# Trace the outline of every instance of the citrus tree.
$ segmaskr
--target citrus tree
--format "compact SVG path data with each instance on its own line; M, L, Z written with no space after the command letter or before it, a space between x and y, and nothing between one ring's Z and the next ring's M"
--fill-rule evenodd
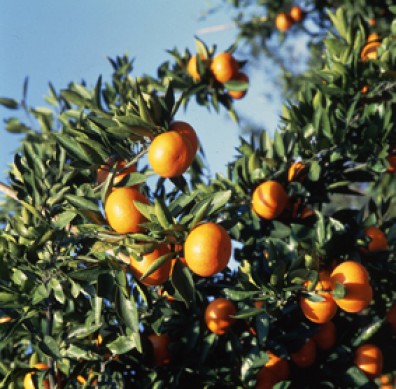
M197 39L196 52L171 50L173 60L160 65L157 76L131 77L132 61L125 56L110 60L114 70L109 82L100 77L93 88L73 82L59 92L51 85L47 108L30 108L26 102L2 97L0 103L9 108L22 110L36 121L34 128L15 115L4 123L7 131L25 134L9 171L9 182L0 186L7 199L1 213L3 227L0 237L0 386L11 388L70 388L93 387L124 388L358 388L393 387L396 370L395 198L396 136L396 32L391 20L396 7L385 7L381 28L373 30L367 20L370 1L353 11L353 2L310 2L326 32L322 32L320 64L306 72L295 99L284 105L280 127L271 136L265 131L240 141L235 158L228 164L228 174L207 177L198 131L177 116L181 107L187 108L192 98L200 105L226 111L237 121L236 100L244 97L250 84L234 45L222 51ZM290 23L288 2L276 2L285 22Z

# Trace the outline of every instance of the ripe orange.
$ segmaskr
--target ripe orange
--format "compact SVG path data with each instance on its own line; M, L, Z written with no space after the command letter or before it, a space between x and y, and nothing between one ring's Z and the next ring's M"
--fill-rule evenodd
M236 319L229 316L236 314L236 307L231 301L224 298L218 298L209 303L205 311L205 322L210 331L216 334L221 335L225 334L236 320Z
M114 185L122 181L128 174L136 172L137 170L135 164L123 170L127 162L121 160L117 161L109 157L105 165L101 165L97 172L97 181L99 184L104 182L106 180L111 169L116 162L117 166L116 170L121 173L117 173L114 179Z
M367 94L369 90L369 89L368 85L365 85L361 88L360 93L363 94Z
M231 80L237 75L239 68L238 62L235 59L230 53L226 52L222 52L215 56L213 59L210 67L213 75L218 82L223 83Z
M10 316L4 316L0 318L0 324L3 324L11 321L12 320Z
M330 321L335 315L337 311L337 305L332 296L330 292L333 290L333 285L329 277L326 273L322 272L319 275L319 280L314 289L324 300L318 302L312 301L305 297L301 296L299 301L301 309L306 318L313 322L322 324Z
M155 261L160 257L170 252L166 244L161 244L152 252L143 256L142 260L139 261L132 256L130 258L130 264L132 272L135 278L140 280L140 278ZM163 265L148 276L141 280L144 285L151 286L159 285L165 283L169 278L170 273L171 269L171 261L166 261Z
M225 269L230 259L232 246L231 244L231 240L226 230L222 226L212 222L207 222L195 227L188 235L184 245L184 254L187 265L192 272L203 277L209 277Z
M199 143L198 138L194 129L189 123L182 121L175 121L170 124L169 129L170 131L174 131L185 137L190 143L191 149L191 153L193 159L199 147Z
M392 153L387 156L387 160L390 166L388 167L388 171L389 173L393 173L396 169L396 155L395 155Z
M148 201L146 197L136 189L132 187L116 188L108 197L105 203L105 213L110 226L117 232L121 234L130 233L136 233L141 231L144 229L139 225L146 221L146 219L138 210L134 204L134 201L136 201L148 204Z
M311 366L315 362L316 358L316 345L313 339L309 339L299 350L291 354L291 358L294 363L298 366L304 368Z
M305 175L302 175L302 172L305 170L306 166L301 162L294 162L290 167L288 171L288 182L295 181L303 182L305 178Z
M365 228L364 233L371 239L366 248L362 248L362 251L366 253L368 252L373 253L384 251L388 250L388 241L386 235L379 228L374 226L370 226L370 227Z
M261 184L257 187L253 193L252 200L252 208L257 214L263 218L270 220L274 219L281 214L286 207L288 203L288 196L282 185L278 182L269 180Z
M277 382L281 381L289 379L288 378L290 373L289 364L286 359L280 358L270 351L268 349L266 352L270 358L265 365L265 368L269 370L272 374L276 381Z
M162 177L169 178L178 177L186 171L190 165L194 157L192 154L192 148L190 143L185 136L182 135L175 131L168 131L155 137L150 146L148 152L148 160L153 170Z
M383 356L382 352L376 345L372 344L364 344L356 349L354 362L357 367L365 373L368 378L373 379L381 374L383 365Z
M170 337L166 334L150 334L148 338L153 348L154 366L161 366L166 365L170 363L171 359L169 351Z
M248 90L241 91L237 91L229 90L228 93L233 99L240 99L244 97L246 95L247 91ZM249 82L249 78L245 73L241 72L240 72L231 80L236 81L238 81Z
M189 59L187 66L187 71L190 76L195 80L197 81L200 79L200 75L198 71L197 57L198 56L194 55Z
M282 32L285 32L292 27L293 23L293 19L290 16L283 12L281 12L276 16L275 23L277 29Z
M377 49L381 46L381 42L374 40L371 41L366 43L362 50L361 51L361 58L364 62L370 59L377 59L378 57Z
M396 333L396 303L393 304L393 305L387 313L386 315L386 319L390 324L392 327L394 333Z
M336 327L333 321L328 321L328 322L321 325L319 331L313 336L313 340L314 340L318 348L322 350L326 350L331 349L334 345L336 341Z
M304 18L304 13L302 9L298 6L293 6L290 11L289 14L290 18L296 23L301 22Z
M364 266L354 261L347 261L338 265L332 272L330 277L333 282L338 282L344 285L346 290L346 296L340 299L335 299L336 304L342 309L347 312L354 313L360 312L368 306L372 299L372 289L369 282L368 273Z
M372 33L368 35L367 40L368 43L376 41L380 41L380 36L376 33Z
M24 389L35 389L35 385L32 376L36 373L34 372L30 372L32 373L27 373L24 378ZM47 364L43 363L38 363L33 366L33 367L40 370L48 370L49 366ZM46 389L50 389L50 384L48 379L44 379L42 383L44 388Z

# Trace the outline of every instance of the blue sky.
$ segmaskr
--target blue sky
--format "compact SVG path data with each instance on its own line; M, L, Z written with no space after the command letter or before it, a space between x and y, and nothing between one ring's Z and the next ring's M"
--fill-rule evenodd
M176 47L181 51L187 47L193 52L195 48L194 37L201 28L230 23L230 10L224 9L199 21L199 16L212 7L223 2L219 0L206 1L188 0L73 0L62 1L46 0L25 1L3 0L0 21L0 44L2 60L0 66L0 96L19 99L22 94L22 87L25 77L29 77L28 103L32 106L45 106L44 96L48 93L48 81L58 90L67 86L68 82L85 80L92 87L101 73L105 80L110 78L112 70L106 58L126 53L135 58L135 69L132 75L136 77L144 73L155 75L157 66L171 57L164 50ZM181 112L177 119L186 120L194 126L203 145L212 174L216 172L225 172L225 164L232 159L241 132L237 125L228 118L224 110L219 115L191 104L186 114ZM242 113L268 129L273 130L280 112L279 96L275 95L274 103L269 103L262 94L274 85L265 83L267 76L257 67L247 65L246 70L251 80L251 86L245 99L237 102L237 107ZM0 181L4 181L7 164L11 162L13 153L18 146L18 137L7 133L3 130L1 134L0 171ZM199 35L208 45L217 44L220 51L229 47L235 40L236 30L231 28L221 32ZM14 112L0 107L0 119L1 123Z

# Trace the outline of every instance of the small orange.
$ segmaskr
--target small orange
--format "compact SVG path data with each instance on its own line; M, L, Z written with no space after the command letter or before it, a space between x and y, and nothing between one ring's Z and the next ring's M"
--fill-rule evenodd
M309 339L309 340L305 342L303 346L297 351L291 354L291 358L294 363L298 366L304 368L308 367L314 364L314 363L316 359L316 345L313 339Z
M388 241L386 236L385 233L375 226L370 226L364 229L365 235L366 235L371 239L367 246L363 248L362 249L363 252L368 253L366 252L374 253L388 250Z
M287 380L290 374L290 372L289 363L284 359L279 357L272 352L268 350L266 352L270 358L265 365L265 366L272 374L276 381L277 382L285 380Z
M277 29L282 32L285 32L292 27L293 23L293 19L283 11L276 16L275 23Z
M246 95L247 91L248 90L238 91L229 90L228 93L233 99L240 99L244 97ZM236 81L249 82L249 78L245 73L241 72L239 72L232 80L232 81Z
M299 301L301 309L306 318L313 322L321 324L328 322L334 317L337 311L337 305L332 296L330 292L333 290L333 284L331 281L329 276L326 273L322 272L319 275L319 280L314 289L317 294L321 296L325 300L316 302L310 300L306 297L301 296Z
M188 235L184 245L184 254L187 265L192 272L203 277L209 277L225 269L230 259L232 247L231 240L226 230L221 225L211 222L206 222L195 227Z
M218 298L209 303L205 311L205 322L210 331L216 334L221 335L225 334L230 328L236 320L235 318L229 317L236 314L236 307L231 301L224 298Z
M105 213L110 226L117 232L121 234L130 233L136 233L142 231L143 229L140 225L148 220L139 212L134 203L136 201L148 204L148 201L146 197L136 189L132 187L124 187L122 188L118 188L111 192L106 200L105 205Z
M377 49L381 46L381 43L377 41L372 41L366 43L361 52L361 58L364 62L370 59L377 59L378 57Z
M386 315L386 319L390 324L392 327L394 333L396 333L396 303L394 303L387 313Z
M302 162L295 162L289 167L288 174L288 180L289 182L296 181L303 182L306 176L302 174L304 171L306 167Z
M274 219L280 215L286 207L288 203L288 196L282 185L278 182L269 180L261 184L257 187L253 193L252 200L252 205L253 211L263 218L270 220Z
M135 278L140 280L140 278L157 259L162 256L170 252L166 244L160 244L155 250L150 253L142 256L144 257L140 261L131 256L130 259L130 264L132 272ZM166 282L169 278L170 273L171 269L171 261L167 261L152 273L140 281L145 285L150 286L160 285Z
M363 94L367 94L369 90L369 89L368 85L365 85L361 88L360 93Z
M3 324L11 321L12 320L10 316L4 316L0 318L0 324Z
M383 356L382 352L376 345L372 344L364 344L356 349L355 354L354 362L357 367L365 373L368 378L373 379L378 376L382 373L383 361Z
M289 13L290 18L296 23L301 22L304 18L305 15L303 10L298 6L296 5L292 7Z
M369 281L368 272L364 266L354 261L346 261L335 267L330 277L334 283L338 282L344 285L346 292L346 296L340 299L334 299L337 305L346 312L355 313L359 312L366 308L371 302L373 293Z
M30 372L32 373L27 373L24 378L24 389L35 389L35 385L33 380L33 376L36 372ZM36 363L33 367L40 370L48 370L49 368L48 364L42 363ZM48 379L44 379L46 380L43 380L42 384L45 389L49 389L50 388L50 384Z
M187 65L187 71L190 76L195 80L197 81L200 80L200 75L198 71L197 57L198 56L194 55L190 57L190 58Z
M368 24L371 26L375 26L377 22L376 23L376 19L372 18L371 17L368 21Z
M387 160L390 166L389 166L387 171L390 173L393 173L396 169L396 155L392 154L391 154L387 156Z
M222 52L215 56L213 59L210 67L213 75L218 82L223 83L231 80L237 75L239 68L238 62L235 59L230 53L226 52Z
M192 126L188 123L183 121L175 121L171 123L169 127L169 131L174 131L185 137L190 143L191 147L191 154L193 158L197 152L199 145L198 137L197 136L196 132Z
M117 173L114 179L114 185L115 185L122 181L128 174L136 172L137 170L135 165L131 165L131 166L125 169L124 168L127 162L122 160L114 160L113 158L109 158L105 165L101 165L97 172L97 182L100 184L104 182L107 178L112 167L116 162L117 166L116 170L121 173Z
M168 131L155 137L150 146L148 152L148 158L151 168L160 176L166 178L171 178L178 177L186 171L190 165L194 157L192 154L192 148L190 143L185 136L175 131Z
M321 325L319 331L313 336L313 340L314 340L318 348L322 350L327 350L331 349L334 345L336 341L336 327L333 321L328 321L328 322Z
M376 41L380 41L380 36L376 33L372 33L368 35L367 40L368 43Z
M169 351L170 337L166 334L152 334L147 337L153 346L154 366L161 366L169 364L171 360L171 357Z

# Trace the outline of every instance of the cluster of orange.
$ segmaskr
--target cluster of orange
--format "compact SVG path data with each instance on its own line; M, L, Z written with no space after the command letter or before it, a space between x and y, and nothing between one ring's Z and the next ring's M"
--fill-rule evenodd
M296 5L291 8L289 13L281 12L276 16L275 21L275 25L278 30L282 32L286 32L288 30L292 27L294 23L299 23L304 19L305 15L304 11L298 6Z
M221 52L212 59L206 59L201 56L200 58L204 65L208 68L215 79L220 83L224 83L230 81L250 82L248 76L244 73L240 71L238 61L228 52ZM187 66L187 72L195 81L199 81L201 78L200 74L198 70L197 56L193 55L189 60ZM247 90L242 91L228 90L228 94L234 99L241 99L247 94Z

